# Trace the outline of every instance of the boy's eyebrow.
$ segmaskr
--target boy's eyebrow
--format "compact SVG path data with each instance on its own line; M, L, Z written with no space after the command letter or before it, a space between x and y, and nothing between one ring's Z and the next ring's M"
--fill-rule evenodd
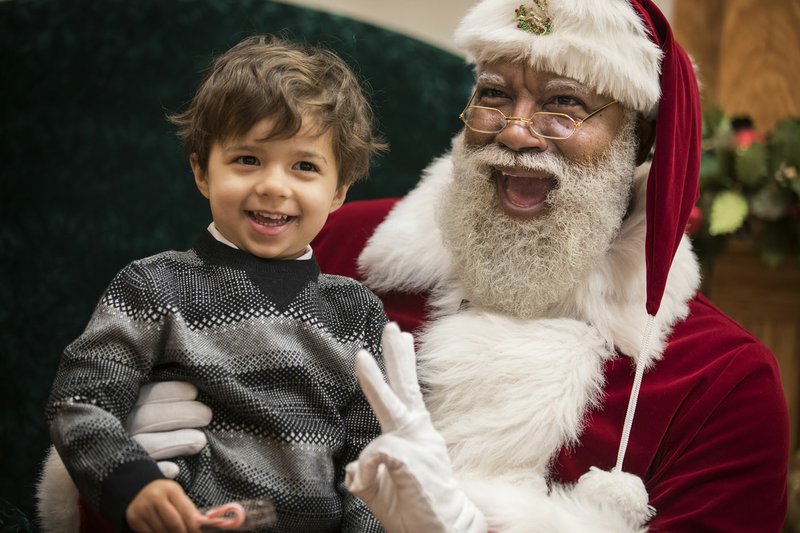
M252 152L259 149L259 146L255 144L244 143L242 144L235 144L224 147L222 152L250 151ZM328 162L327 158L322 153L311 150L300 150L295 153L297 157L306 158L314 158L322 160L326 165Z
M300 157L312 158L316 158L321 160L327 164L328 162L323 154L315 151L301 150L296 154Z
M244 151L253 151L257 149L257 146L252 144L232 144L223 147L223 152Z

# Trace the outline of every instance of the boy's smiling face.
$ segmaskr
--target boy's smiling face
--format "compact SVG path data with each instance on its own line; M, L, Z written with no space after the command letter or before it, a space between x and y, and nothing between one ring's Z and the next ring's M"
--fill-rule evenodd
M191 156L190 161L199 191L209 200L214 222L221 234L240 249L262 258L281 259L294 259L304 254L307 246L322 228L329 214L343 204L348 187L338 185L338 167L333 150L331 132L313 136L307 124L295 135L286 139L276 138L265 140L272 131L272 123L268 117L255 124L244 136L213 143L205 172L200 166L196 156Z

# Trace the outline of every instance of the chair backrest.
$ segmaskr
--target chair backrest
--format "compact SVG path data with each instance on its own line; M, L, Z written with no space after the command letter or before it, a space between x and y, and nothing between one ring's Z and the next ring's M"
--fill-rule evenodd
M44 405L61 351L81 332L98 297L115 272L130 260L166 249L185 249L210 219L207 203L195 189L188 165L165 114L179 110L190 99L208 60L250 33L272 33L333 48L368 82L382 132L391 144L391 153L377 160L369 180L352 188L349 199L400 196L412 188L426 164L449 148L450 137L462 126L456 117L470 93L471 72L462 59L405 36L339 16L263 0L14 0L0 2L0 181L0 387L3 415L0 421L0 501L12 502L32 517L34 481L49 441L43 416Z

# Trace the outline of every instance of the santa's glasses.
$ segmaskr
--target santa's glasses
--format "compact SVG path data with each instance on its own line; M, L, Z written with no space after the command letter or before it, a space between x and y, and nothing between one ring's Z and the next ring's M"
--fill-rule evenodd
M619 101L614 100L604 105L581 119L576 119L566 114L542 111L533 113L530 117L523 117L507 116L500 110L496 108L476 105L468 105L462 112L459 117L470 130L480 133L496 134L502 131L513 121L518 121L526 124L530 132L537 136L549 139L560 140L567 139L590 118ZM474 98L474 93L470 100Z

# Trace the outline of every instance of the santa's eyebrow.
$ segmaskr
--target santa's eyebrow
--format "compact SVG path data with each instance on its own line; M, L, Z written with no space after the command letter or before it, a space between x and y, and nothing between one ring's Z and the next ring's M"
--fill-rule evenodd
M547 90L569 90L587 93L593 93L595 92L585 85L575 80L564 78L556 78L549 81L544 85Z
M487 72L482 72L477 75L476 84L487 84L502 85L506 85L506 81L503 77L498 74Z

